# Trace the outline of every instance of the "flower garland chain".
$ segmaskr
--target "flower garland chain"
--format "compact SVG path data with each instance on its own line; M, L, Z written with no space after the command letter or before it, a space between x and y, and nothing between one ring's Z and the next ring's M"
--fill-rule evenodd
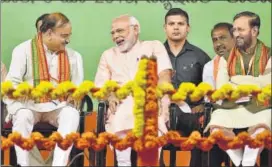
M181 137L178 132L171 131L158 138L158 99L167 93L173 102L184 101L187 97L194 101L198 101L205 96L213 102L226 99L230 101L235 101L240 98L250 96L255 100L266 106L271 106L271 84L263 88L251 85L240 85L235 88L230 84L223 85L220 89L214 90L208 83L201 83L197 86L191 83L182 83L176 91L170 82L157 85L158 81L156 57L149 58L143 57L139 63L139 68L134 81L131 81L120 87L116 81L107 81L101 88L97 88L92 81L85 81L78 87L68 81L61 83L55 87L49 82L41 82L38 86L34 88L26 82L20 83L15 89L10 81L1 83L1 97L6 96L12 99L28 98L37 101L42 98L64 100L70 97L79 102L85 95L90 95L99 100L105 100L111 93L115 94L117 98L121 100L132 94L134 98L134 105L133 112L135 119L133 131L126 136L125 138L121 139L117 136L106 132L99 134L98 137L92 132L87 132L82 134L74 133L68 134L64 139L58 132L54 132L49 138L44 138L40 133L36 132L32 133L31 137L27 139L22 137L19 133L15 132L11 133L7 138L1 136L1 150L7 149L15 144L26 150L30 150L36 145L39 147L43 147L48 150L52 150L56 145L65 150L73 144L80 149L91 148L98 151L104 148L109 144L119 150L123 150L129 147L133 147L138 153L138 166L158 166L158 148L170 143L180 147L183 150L190 150L197 147L205 151L210 150L214 144L218 144L220 148L224 150L241 148L247 145L251 148L255 148L264 146L272 150L272 139L270 131L265 131L257 135L257 138L251 138L248 133L244 132L233 138L225 137L221 131L213 133L207 138L201 138L200 132L194 132L188 137Z
M6 81L1 83L1 97L7 96L8 98L15 99L26 98L36 100L43 97L47 97L53 99L66 98L71 95L73 99L79 101L86 95L91 94L95 98L99 100L105 100L109 96L111 92L115 93L117 97L121 100L127 97L134 89L135 82L144 82L138 77L145 74L142 70L139 75L139 76L135 78L135 81L131 81L121 87L114 81L109 80L100 88L96 87L92 81L85 81L78 87L68 81L62 83L55 87L49 82L41 82L37 87L33 88L29 83L25 82L19 84L15 89L11 81ZM156 87L156 94L158 98L162 97L164 94L168 94L173 102L184 101L188 97L193 101L197 101L205 96L206 96L213 102L220 100L225 100L234 101L242 97L251 96L261 104L267 106L271 106L271 84L268 85L262 88L252 85L240 85L235 89L231 84L227 84L223 85L220 89L214 90L212 88L209 84L203 82L196 86L192 83L182 83L177 90L174 89L172 84L166 83L161 84Z
M33 132L29 138L24 138L17 132L13 132L9 134L8 138L1 136L1 149L5 150L11 147L15 144L25 150L31 150L36 144L39 148L42 147L48 150L52 150L56 144L61 148L65 150L69 148L73 144L80 149L84 149L91 148L97 151L104 149L108 144L112 144L115 148L119 150L123 150L129 147L133 147L137 152L144 152L151 149L157 149L163 146L168 143L171 143L179 147L183 150L190 150L195 147L197 147L205 151L209 151L214 144L218 144L220 148L224 150L241 148L247 145L251 148L255 148L263 146L270 150L272 149L272 136L270 130L265 131L260 133L253 139L247 132L243 132L232 138L228 137L225 137L223 132L219 131L214 132L208 137L201 137L201 134L195 130L189 137L181 137L179 133L175 131L170 131L163 135L159 137L153 138L154 143L150 143L149 147L143 147L138 143L141 143L141 139L137 137L132 133L128 133L128 134L125 138L121 139L116 135L105 132L101 133L97 136L94 132L85 132L80 135L79 133L72 133L68 134L64 139L59 132L54 132L47 138L38 132Z
M137 165L140 166L157 166L159 165L158 160L158 145L156 141L156 139L158 136L158 100L156 96L156 89L158 81L157 68L157 63L155 58L151 57L148 61L147 66L147 82L145 92L146 92L144 110L144 120L143 118L144 124L143 135L140 140L138 144L142 146L141 151L139 149L138 154Z
M145 90L147 82L146 80L147 76L147 72L146 71L148 64L148 59L144 57L144 58L141 59L139 63L139 69L137 73L136 74L135 81L133 87L134 105L133 111L134 119L134 124L133 133L138 137L142 136L143 132L144 124L144 107L146 100L145 98L146 94Z

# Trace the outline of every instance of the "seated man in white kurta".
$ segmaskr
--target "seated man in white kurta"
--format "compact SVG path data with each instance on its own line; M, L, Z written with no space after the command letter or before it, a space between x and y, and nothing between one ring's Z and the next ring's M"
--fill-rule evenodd
M79 85L83 80L83 67L81 55L77 52L66 47L69 42L72 28L69 19L64 15L60 13L52 13L45 18L41 26L41 32L33 39L24 42L15 47L12 54L12 58L9 71L5 81L11 81L15 86L23 82L27 82L36 87L41 81L49 81L55 85L64 81L70 81L77 85ZM4 101L7 105L8 112L13 124L12 130L20 133L22 137L29 138L35 124L40 121L47 122L59 128L58 131L63 137L72 132L76 132L79 124L79 111L77 111L73 105L71 105L65 101L42 99L40 99L39 103L28 99L23 101L21 100L4 99ZM68 159L71 149L71 147L64 151L56 145L54 152L54 157L52 166L63 166L67 165ZM24 150L17 146L15 147L17 158L17 164L23 166L30 166L29 155L29 151Z
M165 49L161 42L157 41L140 41L139 37L140 33L140 25L138 21L135 17L127 15L116 17L112 22L112 28L111 33L113 42L115 42L117 46L111 48L105 51L101 57L95 79L95 86L102 87L105 82L109 80L116 81L118 84L123 85L129 81L133 80L137 71L139 61L143 55L151 56L153 55L157 57L159 83L167 82L170 83L171 79L172 66ZM112 96L108 98L109 104L109 117L106 123L106 130L117 135L123 139L131 129L132 130L134 126L133 107L133 97L129 96L120 102L116 97ZM122 151L116 150L116 154L118 163L118 166L131 166L130 155L131 148ZM165 133L167 130L165 123L169 117L167 111L164 109L159 117L159 134ZM170 102L166 95L162 99L164 108L167 108Z
M216 87L219 88L226 83L230 83L236 86L239 85L256 85L261 88L271 83L271 58L270 49L261 42L257 37L259 33L260 21L259 16L251 12L243 12L234 16L233 33L236 45L232 50L228 57L228 61L220 58L218 76L216 82ZM271 130L271 106L260 105L254 100L249 97L242 100L237 100L235 104L230 102L221 104L223 109L218 109L214 111L211 117L211 120L208 125L206 130L210 127L212 132L220 129L224 131L226 135L234 136L232 129L248 129L249 134L254 138L260 133L267 129ZM236 166L242 165L245 166L254 166L256 162L257 157L262 150L262 148L251 149L248 145L243 149L234 149L236 150L229 149L226 151L235 165Z

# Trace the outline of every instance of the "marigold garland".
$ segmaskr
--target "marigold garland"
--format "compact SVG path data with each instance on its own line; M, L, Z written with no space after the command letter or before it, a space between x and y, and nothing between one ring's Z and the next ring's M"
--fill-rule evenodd
M102 133L97 136L94 132L85 132L80 135L79 133L69 133L64 139L58 132L54 132L50 137L46 138L38 132L33 132L29 138L24 138L17 132L13 132L6 138L1 135L1 149L5 150L11 147L15 144L25 150L30 150L36 145L41 146L47 150L52 150L57 143L64 150L73 144L78 148L81 149L91 148L98 151L104 149L108 144L112 144L115 148L119 150L123 150L129 147L133 147L137 152L145 151L151 149L156 149L168 143L171 143L177 146L179 146L184 150L190 150L195 147L197 147L208 152L214 144L218 144L221 149L225 150L230 149L241 148L247 145L251 148L255 148L263 146L270 150L272 149L272 138L271 131L267 130L257 135L256 138L251 138L247 132L243 132L239 134L233 138L225 137L223 132L219 131L214 132L208 137L201 137L200 133L196 131L192 133L189 137L181 137L179 133L175 131L170 131L162 136L153 138L149 136L151 141L149 143L145 143L146 148L144 148L141 138L137 137L133 133L129 133L125 138L121 139L116 135L105 132Z
M134 105L133 110L134 120L134 124L133 133L138 137L142 136L143 132L144 122L144 107L146 100L145 98L146 94L145 90L147 82L146 80L147 76L147 72L146 72L148 64L148 59L145 57L144 57L140 60L139 65L139 69L137 73L136 72L135 81L133 87Z
M50 93L54 90L54 87L52 83L51 82L47 82L44 81L40 82L40 84L31 91L31 97L35 100L37 100L43 97L43 96L50 97Z
M156 59L153 57L148 60L147 67L147 82L145 91L146 91L145 101L144 112L144 117L143 121L144 123L143 136L138 140L142 141L138 143L142 145L140 146L143 149L137 153L139 154L137 161L137 165L140 166L157 166L159 165L158 160L158 151L156 139L158 136L158 103L156 93L156 89L158 81L157 68L157 64Z
M6 81L1 83L1 93L2 97L6 96L12 99L16 99L25 98L36 100L42 97L45 97L53 99L58 99L69 96L78 101L81 100L84 95L91 94L95 98L99 100L105 100L109 96L111 92L115 93L120 100L125 98L132 93L135 86L135 81L140 86L146 85L146 81L140 78L146 75L146 71L139 71L134 81L131 81L121 87L114 81L107 81L104 86L100 88L96 87L92 81L85 81L78 87L71 83L72 82L67 81L58 85L54 88L50 82L42 82L35 88L25 82L18 85L15 89L11 81ZM193 101L197 101L205 96L206 96L213 102L226 99L227 100L234 101L242 97L251 96L261 104L267 106L271 105L271 84L268 85L261 89L253 85L239 85L236 89L230 84L224 84L221 88L216 90L212 90L211 86L206 83L200 83L197 87L192 83L182 83L176 91L171 84L167 83L163 83L156 87L156 94L158 98L162 97L164 94L168 94L173 102L177 102L182 101L189 97Z
M244 132L233 138L224 137L222 132L219 131L211 134L208 138L201 138L200 132L193 132L188 138L182 137L176 131L171 131L158 138L158 104L157 100L167 93L173 102L184 101L187 97L194 101L198 101L206 95L212 102L225 99L234 101L242 97L251 96L260 103L267 106L271 105L271 84L261 89L259 87L251 85L240 85L235 88L230 84L223 85L220 89L214 90L208 83L201 83L197 86L191 83L182 83L176 91L170 83L165 83L158 85L157 66L155 57L149 58L143 57L139 63L139 69L134 80L129 82L121 87L114 81L107 81L101 88L97 88L92 81L85 81L78 87L69 81L58 84L55 88L50 82L41 82L38 86L34 88L26 82L24 82L14 87L10 81L1 83L1 97L6 96L12 99L26 98L36 100L44 97L54 99L67 99L69 95L75 100L79 101L86 95L90 94L95 98L101 100L106 99L113 92L120 100L124 99L131 94L134 96L134 105L133 112L135 119L135 123L133 133L129 133L124 139L120 139L115 135L107 133L102 133L97 137L93 132L87 132L82 134L74 133L68 134L64 139L58 132L54 132L49 138L44 138L40 133L36 132L32 133L30 138L26 139L16 132L11 133L7 138L1 136L1 150L7 149L15 144L26 150L30 150L36 145L39 147L43 147L48 150L52 150L56 145L65 150L73 144L80 149L91 148L98 151L104 148L109 144L113 145L117 150L123 150L129 147L133 147L139 154L138 163L139 166L154 166L158 165L158 148L168 143L179 146L184 150L190 150L197 147L205 151L210 150L214 144L218 144L221 149L233 149L240 148L246 145L253 148L264 146L272 150L272 139L270 131L265 131L257 135L255 139L251 138L248 133Z

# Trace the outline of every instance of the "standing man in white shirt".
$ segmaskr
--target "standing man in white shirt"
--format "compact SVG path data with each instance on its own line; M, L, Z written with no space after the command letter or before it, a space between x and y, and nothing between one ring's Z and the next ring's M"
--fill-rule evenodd
M225 58L227 61L227 57L234 46L234 41L232 31L232 24L223 22L216 24L211 31L211 36L213 44L214 52L215 50L216 55L212 60L205 64L203 71L203 82L206 82L210 84L215 90L216 87L216 81L218 70L219 60L220 62L221 57ZM228 159L227 158L227 154L216 145L209 151L209 165L212 166L221 166L222 162L223 162Z
M12 58L9 71L6 80L10 80L13 84L15 86L23 82L27 82L36 87L41 81L49 81L55 85L65 81L70 81L77 85L79 85L83 80L83 67L81 55L77 52L65 46L69 43L72 30L71 23L65 15L61 13L51 13L43 19L43 22L40 29L41 32L32 39L24 42L15 47L12 54ZM11 116L13 125L12 130L20 133L22 137L29 138L35 124L40 121L47 122L59 128L58 131L63 137L72 132L76 132L79 124L79 111L76 110L74 106L69 105L66 101L44 99L40 99L39 103L33 101L29 99L23 101L8 99L3 100L7 105L8 112ZM71 149L71 147L64 151L56 145L54 152L54 157L52 166L63 166L67 165L68 159ZM29 157L29 151L24 150L17 146L15 147L17 158L17 164L20 166L30 166Z
M211 34L213 45L214 50L216 54L216 55L212 60L205 64L203 72L203 82L207 82L208 83L215 88L215 83L218 71L218 67L219 63L221 57L224 57L227 61L227 57L234 46L234 41L232 31L232 24L222 22L217 24L212 28Z

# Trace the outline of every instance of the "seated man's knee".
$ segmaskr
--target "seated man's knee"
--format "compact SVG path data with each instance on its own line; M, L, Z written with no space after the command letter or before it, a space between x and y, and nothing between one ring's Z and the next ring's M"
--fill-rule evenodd
M34 115L33 111L32 111L28 109L19 109L13 116L12 121L13 119L13 124L18 123L16 122L20 122L24 123L27 122L31 123L31 121L34 125Z
M72 107L68 106L66 107L65 107L61 110L60 117L65 118L71 120L79 120L79 111Z

